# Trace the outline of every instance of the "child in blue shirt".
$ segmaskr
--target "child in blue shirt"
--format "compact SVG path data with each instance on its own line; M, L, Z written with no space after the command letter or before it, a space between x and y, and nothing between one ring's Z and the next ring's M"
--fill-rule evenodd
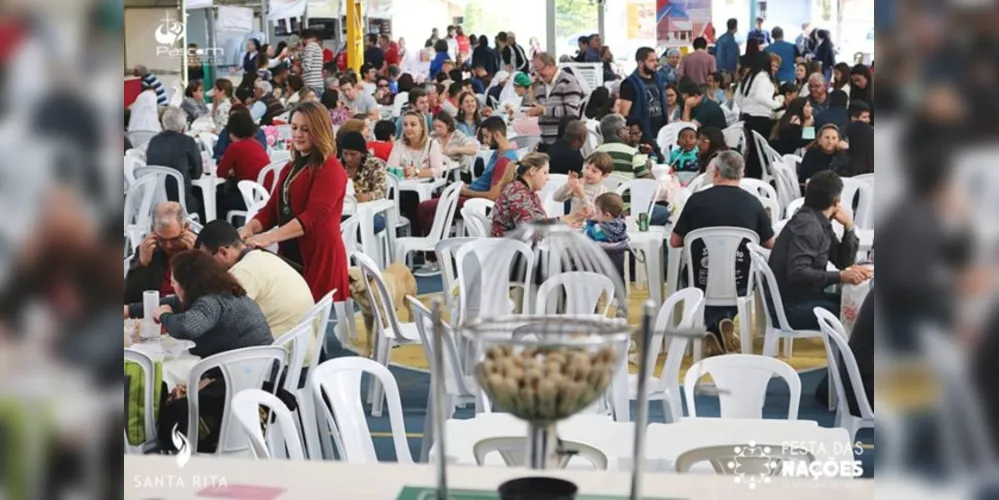
M682 185L688 182L698 175L700 168L697 145L697 135L695 129L688 127L681 130L678 136L677 145L671 152L668 162L673 172L677 174Z
M594 210L592 216L586 221L585 232L586 236L598 242L611 243L617 243L628 239L627 232L627 226L623 215L624 209L624 202L621 196L616 193L611 192L598 195L594 201Z

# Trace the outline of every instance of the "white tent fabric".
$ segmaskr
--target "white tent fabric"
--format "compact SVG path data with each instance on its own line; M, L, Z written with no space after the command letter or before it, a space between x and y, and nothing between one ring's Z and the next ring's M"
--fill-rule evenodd
M251 8L230 6L219 6L217 12L218 18L215 30L221 31L244 32L242 33L250 32L253 28L253 11Z

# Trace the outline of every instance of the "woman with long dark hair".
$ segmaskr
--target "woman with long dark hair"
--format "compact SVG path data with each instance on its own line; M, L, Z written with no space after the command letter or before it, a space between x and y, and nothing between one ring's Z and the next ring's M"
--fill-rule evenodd
M291 111L292 157L289 165L284 168L266 205L239 232L251 247L265 248L275 243L279 245L279 253L290 261L301 264L304 276L316 300L321 300L328 292L335 290L334 301L346 300L349 290L347 255L339 232L347 183L346 171L338 160L329 111L321 103L311 101L300 104Z
M742 112L741 119L749 131L754 132L765 138L769 136L773 128L774 123L772 119L773 113L782 106L781 102L775 99L776 91L773 80L771 60L769 54L764 52L759 52L753 56L749 70L738 85L735 95L735 102ZM762 179L762 168L755 150L755 141L750 140L750 151L746 163L746 177Z
M874 173L874 132L873 127L865 123L859 121L855 121L848 126L846 132L849 145L848 156L849 154L849 165L845 172L840 175L850 176Z
M780 155L793 154L800 148L807 146L812 140L802 138L804 128L814 126L813 110L808 98L795 98L788 106L787 110L781 118L769 136L769 143Z
M831 84L833 90L841 90L850 96L851 92L851 67L847 64L842 62L837 64L833 67Z
M473 139L477 137L478 129L482 122L482 118L478 101L474 93L465 91L458 95L458 109L456 117L456 128L467 136Z
M872 109L872 115L875 106L873 100L873 75L869 67L862 64L857 64L849 71L849 76L852 82L850 97L852 101L857 100L865 102Z

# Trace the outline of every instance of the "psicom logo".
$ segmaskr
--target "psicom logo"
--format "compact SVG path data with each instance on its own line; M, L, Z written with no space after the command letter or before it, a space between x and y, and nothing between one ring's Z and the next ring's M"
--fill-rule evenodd
M178 452L176 460L178 467L183 468L190 459L192 454L189 443L185 435L179 431L178 426L180 424L175 424L172 431L172 441Z
M161 44L166 45L173 45L182 38L185 30L184 24L178 20L170 18L168 11L165 18L164 18L154 34L156 41Z

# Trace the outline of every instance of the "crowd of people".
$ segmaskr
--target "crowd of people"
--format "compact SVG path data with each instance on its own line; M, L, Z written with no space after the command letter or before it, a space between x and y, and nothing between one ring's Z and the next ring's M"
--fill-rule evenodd
M840 199L844 177L873 172L873 70L865 65L828 64L829 34L810 30L796 45L785 41L782 28L751 30L744 55L734 46L738 23L732 20L713 48L698 37L687 55L644 47L635 52L636 70L622 77L616 75L611 54L598 35L581 38L576 61L604 63L606 86L588 90L570 67L563 66L532 39L526 51L509 30L493 37L465 35L461 26L449 26L443 39L435 28L422 50L414 51L384 35L368 35L360 72L342 68L332 59L325 62L318 35L305 31L299 45L248 43L240 81L216 78L206 104L204 82L191 80L180 107L168 106L163 84L143 66L134 68L145 88L129 111L128 132L149 131L153 138L135 148L143 150L147 164L173 168L181 174L186 213L174 184L166 186L171 201L156 208L151 232L138 246L125 279L125 318L141 315L141 292L156 289L164 298L156 318L173 337L197 340L201 355L268 343L289 329L316 301L335 290L334 300L344 300L349 289L347 252L340 235L347 189L359 203L386 198L388 176L443 179L457 165L465 182L457 203L478 197L494 201L490 234L500 238L525 222L551 221L539 195L553 172L570 177L553 199L567 204L567 214L556 220L578 226L595 241L612 244L626 240L626 200L603 185L608 176L654 179L653 166L666 164L681 187L699 176L714 187L692 194L679 211L673 212L672 185L665 185L648 216L651 225L673 225L668 244L679 248L687 234L706 227L731 226L755 231L763 247L774 249L770 259L792 327L815 329L811 308L818 304L836 313L840 305L823 291L833 283L860 283L870 273L854 263L858 247L850 207ZM241 180L255 181L271 161L263 126L286 122L290 127L290 161L266 185L271 188L267 204L238 228L223 220L212 221L194 235L188 214L204 216L203 201L191 187L206 172L197 140L186 132L198 120L208 120L219 138L212 153L219 177L227 180L218 195L218 214L247 209L233 186ZM764 178L753 135L760 134L779 154L799 154L798 180L804 189L804 205L775 237L774 218L756 197L737 187L743 177ZM431 230L439 201L401 192L398 201L416 236ZM730 309L709 307L707 322L720 351L739 352ZM522 121L533 123L540 138L529 154L521 155L509 132ZM663 126L680 121L693 125L680 131L675 145L661 145L656 137ZM741 121L746 155L729 146L723 130ZM740 287L749 273L749 255L743 252ZM374 230L385 231L385 219L377 215ZM843 227L841 238L833 230L833 221ZM483 148L492 154L476 160Z

